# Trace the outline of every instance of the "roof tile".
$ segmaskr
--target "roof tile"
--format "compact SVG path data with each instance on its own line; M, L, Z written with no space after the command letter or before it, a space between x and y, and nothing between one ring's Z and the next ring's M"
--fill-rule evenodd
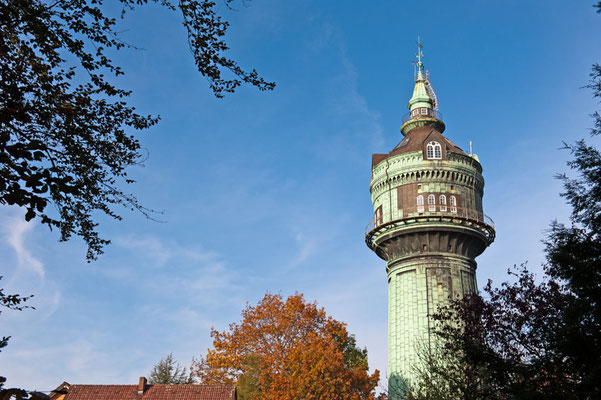
M165 385L161 384L147 385L142 395L138 393L138 385L88 385L72 384L69 388L64 400L236 400L236 394L235 386L231 385Z

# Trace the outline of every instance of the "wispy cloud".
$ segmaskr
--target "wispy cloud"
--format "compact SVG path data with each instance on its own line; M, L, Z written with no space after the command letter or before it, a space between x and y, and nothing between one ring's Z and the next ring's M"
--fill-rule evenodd
M140 257L144 258L151 264L145 264L150 266L162 267L177 260L184 260L187 262L200 263L213 260L217 257L216 253L202 249L198 247L192 247L183 245L174 241L166 241L154 236L138 236L130 235L118 237L114 240L115 245L128 250Z
M344 40L339 30L326 22L322 28L323 34L314 44L314 51L333 51L339 54L337 58L339 63L337 74L328 81L326 95L326 105L331 113L347 123L346 135L368 139L374 148L380 147L384 142L383 132L380 120L380 114L370 107L367 100L359 91L358 82L359 72L348 56Z
M241 278L235 268L230 268L220 255L197 244L188 245L173 239L164 239L154 236L129 235L115 238L114 242L116 246L126 250L124 257L130 261L128 266L108 267L101 268L105 275L123 282L145 292L152 293L153 298L164 296L170 300L179 299L184 303L197 305L218 304L225 302L223 293L239 292L242 285ZM143 276L143 269L152 269L151 275ZM141 262L130 262L139 258Z
M60 307L63 297L60 286L56 281L47 278L45 264L40 257L36 254L40 249L35 246L36 242L34 238L36 222L25 222L21 214L9 209L4 209L0 217L0 234L7 255L1 264L2 274L7 278L5 285L11 292L35 296L27 304L36 307L36 312L15 312L3 314L3 318L12 321L27 321L31 323L47 321Z
M15 253L17 259L18 267L21 269L32 271L37 274L40 278L45 278L45 273L44 264L32 254L27 244L27 235L34 227L34 222L27 222L15 216L6 218L5 230L3 232L7 242Z
M297 230L294 235L294 241L297 247L296 252L288 262L287 268L284 270L289 271L295 269L301 266L313 256L317 254L319 249L318 239L313 235L308 235L307 232Z
M28 389L46 391L54 389L63 380L80 383L118 383L123 381L124 366L114 359L107 350L100 347L87 339L75 339L67 343L56 346L42 346L38 345L22 346L19 350L9 347L9 351L4 356L4 361L11 365L8 384L12 386L11 377L19 377L21 382L29 382ZM54 372L57 366L59 362L62 373L61 378L57 380ZM23 362L23 360L35 360L35 362Z

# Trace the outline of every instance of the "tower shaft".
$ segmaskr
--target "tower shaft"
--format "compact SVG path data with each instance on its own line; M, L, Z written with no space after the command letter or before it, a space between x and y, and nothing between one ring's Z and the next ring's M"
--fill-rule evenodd
M456 298L476 291L475 263L468 259L454 257L446 255L424 256L402 261L389 268L388 276L389 306L388 315L389 319L388 348L388 374L395 379L402 378L409 381L413 376L418 365L425 351L429 351L432 343L430 335L433 321L430 317L442 305L446 304L450 298Z

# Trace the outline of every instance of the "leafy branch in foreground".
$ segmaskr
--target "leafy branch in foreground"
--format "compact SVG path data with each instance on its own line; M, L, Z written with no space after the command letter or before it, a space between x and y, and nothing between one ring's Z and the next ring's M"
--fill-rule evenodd
M5 377L0 376L0 400L48 400L51 398L49 396L43 393L35 391L28 391L23 389L15 388L4 388L4 384L6 381Z
M30 306L22 304L34 296L22 296L18 294L5 294L3 288L0 288L0 306L13 310L21 311L26 308L35 308ZM0 350L7 346L10 336L3 336L0 340ZM0 276L0 280L4 277ZM0 315L2 312L0 309Z
M131 47L120 38L116 19L105 14L102 0L67 0L54 2L39 0L0 0L0 204L17 206L26 210L25 219L29 221L37 217L42 224L59 229L61 242L77 235L87 243L87 261L95 259L109 241L100 237L97 230L96 214L102 214L121 220L116 207L138 210L149 218L153 213L141 205L135 196L122 190L122 185L134 182L126 173L128 167L140 164L143 158L139 142L130 132L147 129L158 122L158 117L140 114L126 102L131 92L113 85L106 77L122 75L123 69L111 61L108 53ZM123 7L121 18L136 7L157 3L171 10L180 10L188 35L188 43L199 72L208 79L212 92L218 97L232 92L242 83L248 83L262 90L272 90L275 84L264 81L255 70L248 72L224 54L229 49L224 39L229 24L217 14L214 2L209 0L119 0Z

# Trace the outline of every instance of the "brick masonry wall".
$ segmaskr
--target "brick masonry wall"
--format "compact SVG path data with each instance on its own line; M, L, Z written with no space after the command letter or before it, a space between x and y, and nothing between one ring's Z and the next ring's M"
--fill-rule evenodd
M483 213L482 202L484 182L478 166L469 164L470 156L460 155L454 155L449 160L439 161L423 160L422 151L407 153L392 157L383 161L374 168L370 188L375 212L378 207L382 207L383 217L384 222L416 212L416 201L418 194L423 194L427 206L427 194L436 194L437 211L439 206L439 195L444 194L447 198L447 206L450 206L449 201L450 196L455 196L457 200L457 207L471 209Z

